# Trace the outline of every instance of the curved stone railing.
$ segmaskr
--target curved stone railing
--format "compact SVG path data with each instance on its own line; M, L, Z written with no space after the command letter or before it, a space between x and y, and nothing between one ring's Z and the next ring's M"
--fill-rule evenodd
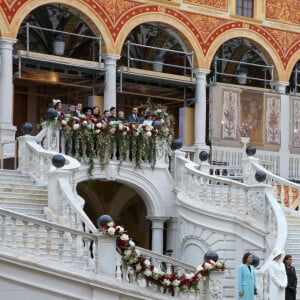
M266 184L273 186L273 195L277 200L280 204L282 208L286 209L295 210L296 206L297 208L300 195L300 185L280 177L272 173L265 168L256 161L252 159L253 175L258 169L266 173Z
M220 208L223 210L229 209L235 216L240 215L246 215L251 217L255 220L255 224L265 229L266 233L265 237L266 247L266 258L263 265L258 271L259 284L261 288L259 292L261 299L264 299L267 290L266 286L265 273L272 258L270 254L274 248L284 249L285 244L287 237L287 223L282 209L278 201L277 185L296 188L297 185L281 178L273 174L258 164L258 159L248 159L244 165L244 176L249 177L254 179L248 185L219 176L213 176L199 170L203 167L198 165L185 158L185 154L177 150L175 164L175 185L180 195L185 194L180 198L195 203L212 205L215 209ZM257 169L264 170L267 174L267 185L257 183L254 178L255 173ZM248 165L252 166L252 171L247 170ZM207 170L211 170L211 165L208 165Z
M35 137L27 135L18 138L19 142L19 170L27 173L35 180L37 184L44 185L48 185L48 206L45 210L50 220L54 220L61 224L71 226L76 229L83 229L89 232L94 232L97 230L83 210L84 200L79 197L76 192L75 181L74 177L76 171L80 168L80 163L74 158L64 155L66 162L62 168L56 169L52 164L52 158L57 152L50 150L45 150L39 142L43 140L48 129L46 126L39 135Z
M35 262L48 264L51 262L67 266L96 272L97 268L97 255L96 249L98 241L97 236L77 230L59 225L39 219L27 216L3 209L0 209L1 227L0 225L1 234L0 247L1 251L5 251L17 255L21 252L23 254L32 255Z
M144 294L143 299L147 293L153 293L160 296L161 299L172 294L172 293L159 286L154 284L140 273L139 275L135 274L132 268L127 266L122 259L120 255L116 255L116 240L101 233L86 233L72 228L59 225L54 223L23 215L4 209L0 209L0 218L1 222L0 231L0 252L11 257L16 257L31 265L42 265L48 268L63 270L69 273L70 278L77 275L92 277L95 280L94 274L104 274L130 285L121 286L124 291L129 287L130 291L135 289L140 293L142 288ZM172 269L176 269L176 275L194 273L196 268L172 258L144 249L137 247L142 257L146 259L160 271L164 271L168 274L172 274ZM224 272L217 271L210 273L209 280L204 282L199 286L200 290L191 290L183 292L175 292L174 295L178 299L201 299L209 290L210 284L215 288L218 284L218 291L222 291L222 279ZM210 297L205 299L215 299Z

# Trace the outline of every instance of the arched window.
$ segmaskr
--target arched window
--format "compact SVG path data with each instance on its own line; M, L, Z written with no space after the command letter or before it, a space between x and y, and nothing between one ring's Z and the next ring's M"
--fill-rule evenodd
M254 3L254 1L252 0L237 0L236 3L236 13L237 15L251 18L253 17Z

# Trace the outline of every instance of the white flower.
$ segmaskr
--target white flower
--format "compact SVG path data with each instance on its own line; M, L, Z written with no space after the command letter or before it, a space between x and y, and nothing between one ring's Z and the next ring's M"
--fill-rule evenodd
M147 131L146 134L146 136L151 137L152 135L151 131Z
M107 232L109 236L113 236L115 233L115 228L113 227L109 227L107 230Z
M213 265L207 262L204 264L204 268L205 270L209 270L213 269Z
M113 135L116 131L116 128L111 128L110 131Z
M134 131L134 136L139 136L139 132L137 130L135 133Z
M145 276L150 277L152 274L151 270L149 269L147 269L143 272Z
M92 123L88 123L87 126L87 128L92 129L94 129L94 124Z
M197 275L198 279L200 279L201 281L202 277L201 273L198 273Z
M171 282L169 281L171 280L165 279L164 279L162 283L164 286L169 286Z
M85 126L89 123L87 122L86 120L82 122L82 125Z
M146 129L145 127L146 131L150 131L153 130L153 126L149 125L146 125Z
M139 257L140 255L140 251L135 249L135 255Z
M122 234L120 237L121 240L126 241L129 239L128 235L126 234Z
M73 125L73 129L75 130L79 129L80 125L76 123L76 124Z
M129 246L131 247L135 247L135 243L131 240L129 240Z
M116 230L120 233L118 234L123 234L124 230L124 228L120 226L116 226Z
M124 126L124 127L126 131L130 131L130 128L128 126Z
M127 132L125 131L123 131L123 136L126 136L127 134Z
M144 262L144 264L147 268L148 267L150 266L150 262L147 258Z
M161 124L164 124L165 122L165 120L164 119L160 119Z
M119 130L123 130L124 126L121 122L119 125Z
M123 252L124 256L128 256L127 257L131 255L132 252L131 249L128 249Z
M62 125L66 125L67 123L67 121L65 120L63 120L61 121Z
M140 264L137 264L135 267L135 268L138 273L141 269L142 268Z
M101 128L103 126L102 123L97 123L96 126L97 128Z
M185 273L185 278L189 280L193 278L194 277L194 273L187 273L186 275Z
M95 132L95 134L99 134L100 132L101 131L97 129Z
M223 266L223 264L218 260L215 264L216 267L218 268L222 268Z
M109 227L113 227L114 226L114 222L112 221L110 222L108 222L107 225Z
M180 282L179 280L175 279L176 280L172 281L172 285L175 287L179 286Z

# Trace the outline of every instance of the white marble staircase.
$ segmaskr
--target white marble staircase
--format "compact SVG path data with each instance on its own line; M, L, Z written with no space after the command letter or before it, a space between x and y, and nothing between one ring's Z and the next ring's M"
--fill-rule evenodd
M44 207L47 207L48 203L48 192L46 186L42 186L36 185L34 180L32 180L29 175L25 175L18 171L8 170L0 170L0 207L6 209L12 210L26 215L42 219L46 218L44 211Z

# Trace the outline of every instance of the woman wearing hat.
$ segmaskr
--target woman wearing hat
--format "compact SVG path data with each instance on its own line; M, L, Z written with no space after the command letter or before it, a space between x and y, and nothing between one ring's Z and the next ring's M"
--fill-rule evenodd
M274 249L272 253L273 260L270 263L268 271L269 273L269 278L270 282L269 287L269 300L285 300L285 289L287 285L287 277L285 267L282 261L282 256L284 252L280 250L276 249Z
M144 119L143 124L149 125L151 126L153 122L153 113L149 111L148 111L145 116L145 121Z
M243 257L242 262L238 269L238 299L241 300L254 300L254 296L256 289L256 285L255 270L253 266L252 265L252 255L250 252L246 252Z

